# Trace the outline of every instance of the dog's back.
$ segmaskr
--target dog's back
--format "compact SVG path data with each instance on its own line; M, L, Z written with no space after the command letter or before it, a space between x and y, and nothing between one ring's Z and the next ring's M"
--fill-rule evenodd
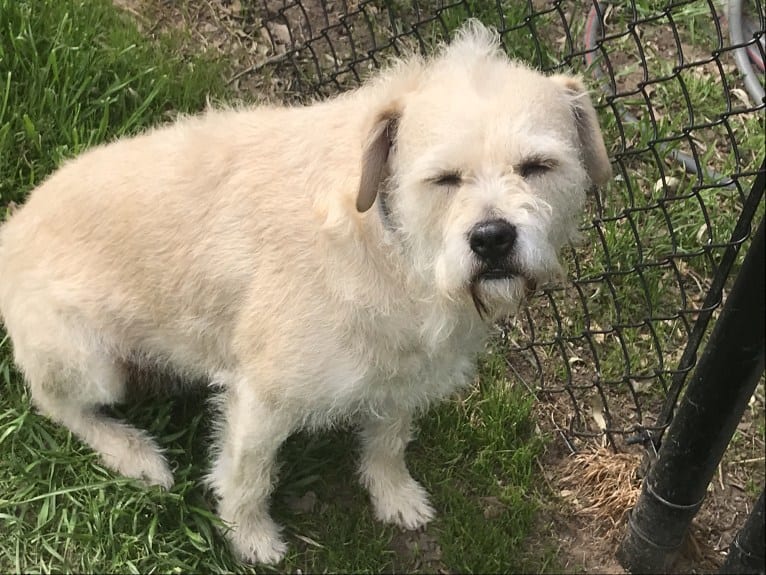
M316 278L323 272L315 254L333 202L322 196L343 187L343 182L328 182L327 161L362 154L332 128L353 119L348 110L335 116L308 108L213 112L88 151L59 170L32 192L28 201L0 229L0 312L12 341L15 358L28 380L34 401L43 412L66 425L103 454L121 472L166 485L173 480L153 441L137 430L97 415L94 407L119 401L125 394L127 366L134 361L158 363L189 376L206 377L233 368L232 332L247 299L260 297L266 306L277 306L284 296L280 275L287 266L294 273ZM335 170L351 183L356 174ZM354 202L352 185L348 202Z
M31 194L28 203L9 219L0 232L0 306L17 350L27 341L54 330L50 324L68 316L78 331L89 327L103 339L112 339L120 356L138 353L165 355L160 359L209 373L211 357L226 363L230 351L221 346L231 338L219 332L234 326L234 306L242 302L256 275L274 273L276 257L299 273L316 274L309 248L316 245L323 215L316 210L323 201L315 196L328 193L340 183L327 181L327 157L347 157L355 151L342 149L344 142L334 138L325 114L312 114L313 108L215 112L89 151L63 167ZM304 126L314 124L315 137ZM34 333L25 333L34 324Z

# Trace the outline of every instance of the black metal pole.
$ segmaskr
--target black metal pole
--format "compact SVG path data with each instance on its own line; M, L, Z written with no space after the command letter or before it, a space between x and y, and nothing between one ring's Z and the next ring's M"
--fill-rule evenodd
M644 480L639 500L629 516L627 532L617 552L617 557L623 567L632 572L653 573L668 573L692 520L701 506L708 486L764 369L764 347L766 343L766 251L764 247L764 223L762 220L706 347L690 381L677 413L669 427L655 463Z
M744 525L734 538L726 558L719 572L723 574L764 574L766 567L764 516L764 490L762 490L759 498Z

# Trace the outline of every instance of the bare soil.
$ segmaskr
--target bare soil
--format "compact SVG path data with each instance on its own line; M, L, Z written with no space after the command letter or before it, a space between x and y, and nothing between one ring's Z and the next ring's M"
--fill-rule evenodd
M625 573L613 555L624 532L627 513L640 491L643 449L620 442L615 449L605 449L594 410L583 403L581 417L587 420L595 438L578 441L576 454L567 436L575 417L572 398L558 386L541 386L541 375L525 353L516 353L509 355L511 380L538 395L539 431L554 436L539 464L547 486L548 503L539 518L537 534L529 539L530 550L553 541L558 565L567 572L588 573ZM287 52L289 46L306 40L311 26L326 26L340 15L340 2L303 0L303 11L289 11L274 19L283 3L267 1L257 5L271 18L266 24L239 0L215 0L172 2L159 0L112 0L122 9L133 16L145 34L152 36L169 29L185 31L187 40L178 48L189 53L212 50L225 56L231 67L230 83L244 101L294 100L294 80L274 74L272 69ZM677 573L708 573L717 571L735 534L744 522L766 478L764 455L764 385L762 380L708 491L708 496L691 529L683 551L673 571ZM424 533L401 533L392 543L404 572L414 569L445 573L438 541ZM618 91L632 91L643 80L644 70L630 68L631 53L616 57L612 64L628 72L619 77ZM655 57L676 58L676 42L669 30L665 36L654 27L651 38L643 38ZM632 409L630 397L611 396L609 408L619 423L630 425ZM573 367L573 384L586 389L592 380L588 369ZM696 47L683 44L686 61L703 59ZM349 53L315 53L311 56L337 62ZM706 63L699 71L715 80L719 73ZM344 30L336 27L331 32L343 47ZM314 506L314 501L295 501L296 507ZM355 2L344 2L345 11L356 9ZM581 357L587 357L587 350L581 350Z
M539 522L540 539L550 538L555 542L559 564L566 572L589 573L626 573L614 556L626 528L627 514L639 495L643 471L646 467L645 451L638 446L617 442L617 450L605 448L604 438L580 440L573 447L561 438L567 431L558 422L571 420L571 403L564 393L539 397L537 408L541 432L554 436L540 462L541 471L546 479L548 502ZM752 398L735 435L711 483L703 506L693 521L684 545L671 572L676 573L717 573L732 540L745 521L766 478L766 463L764 459L764 384L763 379ZM529 361L516 354L510 354L515 381L534 391L540 378ZM620 407L612 405L614 412Z

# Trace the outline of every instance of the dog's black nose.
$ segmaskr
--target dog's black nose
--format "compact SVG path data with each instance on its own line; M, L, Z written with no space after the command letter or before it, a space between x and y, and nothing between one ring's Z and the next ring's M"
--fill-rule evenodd
M483 260L489 263L500 263L510 255L516 241L517 233L516 227L501 218L482 222L474 226L469 235L470 249Z

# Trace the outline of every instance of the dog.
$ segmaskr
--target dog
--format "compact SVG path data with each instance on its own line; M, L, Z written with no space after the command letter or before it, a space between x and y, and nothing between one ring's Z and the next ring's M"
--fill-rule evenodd
M306 106L214 110L89 150L68 162L31 193L25 204L0 228L0 311L36 408L83 439L115 472L168 488L174 480L161 448L143 431L106 416L99 408L122 401L131 384L127 375L132 365L157 365L190 380L204 380L217 389L220 417L208 484L217 497L230 542L239 557L249 562L276 563L287 549L268 510L278 448L292 432L348 422L358 426L362 445L358 476L370 495L376 518L409 529L419 528L435 516L426 491L409 473L404 458L414 415L472 382L476 361L494 320L513 313L528 291L563 274L557 252L575 237L588 190L609 180L611 169L594 109L582 81L569 75L543 75L504 55L497 33L472 20L430 57L411 55L395 61L356 90Z

